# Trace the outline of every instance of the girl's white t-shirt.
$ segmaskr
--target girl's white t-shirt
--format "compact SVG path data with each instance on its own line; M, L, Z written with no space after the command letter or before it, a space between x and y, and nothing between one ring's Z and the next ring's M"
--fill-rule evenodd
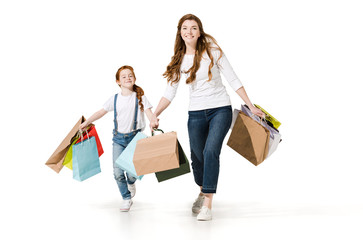
M135 110L136 92L134 92L128 96L124 96L119 92L118 95L116 104L117 118L118 127L117 131L121 133L128 133L133 131L134 119ZM145 128L145 113L140 111L140 106L138 105L137 125L136 129L141 129L142 132ZM104 110L108 112L114 112L114 95L107 100L107 101L103 106ZM142 97L142 102L144 106L144 111L147 109L152 108L152 106L144 94Z

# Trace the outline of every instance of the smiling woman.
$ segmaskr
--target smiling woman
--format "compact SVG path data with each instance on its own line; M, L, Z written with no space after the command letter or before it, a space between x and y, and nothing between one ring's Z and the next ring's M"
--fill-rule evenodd
M175 96L181 77L185 78L190 90L190 97L188 127L193 172L195 182L200 188L200 193L192 207L192 213L198 213L197 220L212 220L212 215L211 211L212 205L213 194L216 193L219 173L219 158L223 142L231 123L232 119L231 101L225 87L222 83L220 72L224 75L226 79L231 86L256 115L263 116L262 111L254 107L247 95L239 79L234 72L226 57L214 38L204 32L202 23L199 18L191 14L187 14L179 20L174 49L174 55L163 76L167 78L168 84L166 90L157 107L150 123L150 127L159 127L159 121L158 116L168 107Z

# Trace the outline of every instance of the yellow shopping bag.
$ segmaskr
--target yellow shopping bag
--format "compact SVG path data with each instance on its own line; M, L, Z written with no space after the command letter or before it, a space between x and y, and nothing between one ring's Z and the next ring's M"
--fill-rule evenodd
M265 110L263 108L256 104L255 105L254 103L255 107L259 108L262 112L264 112L266 116L265 119L273 124L273 128L274 127L277 129L281 124L280 122Z
M62 164L71 170L73 170L72 157L73 153L72 148L73 150L72 146L78 141L79 137L80 136L76 136L74 140L72 142L65 156L64 160Z

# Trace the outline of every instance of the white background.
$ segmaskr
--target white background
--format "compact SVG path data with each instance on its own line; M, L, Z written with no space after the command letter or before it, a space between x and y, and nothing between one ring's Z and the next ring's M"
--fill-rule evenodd
M163 238L219 239L227 237L250 239L362 239L363 207L362 184L363 180L361 88L363 59L362 4L358 1L325 1L321 0L289 1L160 1L20 1L15 0L0 2L0 31L1 162L0 175L1 193L0 216L2 224L0 233L1 239L18 239L32 237L39 239L120 239ZM190 174L159 184L151 173L137 184L137 193L130 213L118 212L121 199L112 175L112 114L107 115L95 123L105 151L101 158L102 173L80 183L72 179L72 172L65 168L58 175L44 164L82 114L87 118L101 107L108 98L119 90L114 78L117 68L126 64L134 67L138 84L142 87L155 108L164 91L166 82L162 75L172 55L178 20L186 13L193 13L203 21L205 31L216 38L245 87L252 101L262 106L283 123L279 129L284 139L276 152L257 168L227 146L222 149L219 185L213 208L214 220L210 222L198 222L189 210L199 191ZM161 116L160 127L165 131L176 131L185 151L189 157L189 144L187 130L188 87L181 83L176 98ZM225 82L234 109L243 103Z

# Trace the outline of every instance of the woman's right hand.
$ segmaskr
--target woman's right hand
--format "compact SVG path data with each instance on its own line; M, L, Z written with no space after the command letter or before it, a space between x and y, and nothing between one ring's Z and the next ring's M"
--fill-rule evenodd
M150 125L149 125L152 132L154 128L158 128L159 126L159 120L156 116L154 113L151 118Z

